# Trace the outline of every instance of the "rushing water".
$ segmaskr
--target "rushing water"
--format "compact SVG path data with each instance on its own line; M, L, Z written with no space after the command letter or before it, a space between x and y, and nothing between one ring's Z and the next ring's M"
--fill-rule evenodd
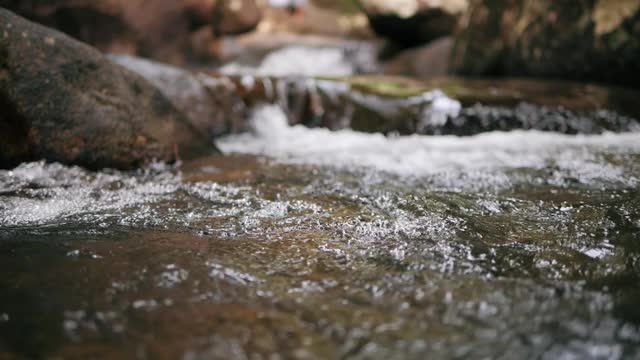
M228 63L219 70L225 74L237 74L244 75L251 74L265 76L347 76L357 74L379 72L379 65L376 59L376 47L366 43L354 42L346 42L338 46L287 46L270 52L258 61L252 61L257 64L246 63L240 60Z
M471 358L616 359L640 357L640 141L638 133L573 136L531 131L495 132L464 138L440 136L389 136L287 126L284 114L277 107L265 107L255 111L251 133L227 137L217 143L229 156L215 156L184 164L180 170L160 165L135 172L104 171L96 173L57 164L31 163L0 173L0 344L0 357L123 358L323 358L376 359Z

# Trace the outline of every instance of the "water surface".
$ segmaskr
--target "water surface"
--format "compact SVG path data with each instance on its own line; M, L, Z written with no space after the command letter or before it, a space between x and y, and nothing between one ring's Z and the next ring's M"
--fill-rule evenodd
M320 358L375 359L471 358L616 359L640 357L640 189L640 143L637 133L572 136L530 131L496 132L469 137L388 136L286 126L283 113L269 106L256 112L251 133L224 138L218 144L229 156L214 156L184 164L180 169L159 165L135 172L104 171L96 173L57 164L31 163L0 173L0 337L0 357L124 358Z

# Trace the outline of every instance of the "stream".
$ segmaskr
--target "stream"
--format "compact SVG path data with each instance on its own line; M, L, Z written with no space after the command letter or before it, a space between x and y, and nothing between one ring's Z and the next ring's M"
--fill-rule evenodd
M279 359L418 359L431 358L640 359L640 138L637 131L570 135L536 130L490 131L468 136L380 134L289 125L287 115L275 104L254 107L247 132L223 136L216 143L223 153L173 166L157 164L132 172L109 170L95 172L55 163L28 162L12 170L0 170L0 326L0 358Z

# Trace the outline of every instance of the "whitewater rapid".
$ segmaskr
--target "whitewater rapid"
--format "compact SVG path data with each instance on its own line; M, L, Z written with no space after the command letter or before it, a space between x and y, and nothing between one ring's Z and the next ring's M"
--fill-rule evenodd
M606 133L599 135L568 135L536 131L491 132L469 137L412 135L408 136L389 136L356 132L351 130L332 131L301 126L288 126L286 117L277 106L265 106L256 110L251 120L252 132L223 138L216 143L223 152L260 155L268 156L284 163L326 166L349 170L358 169L388 173L405 177L449 177L453 175L466 175L467 181L474 181L473 176L492 177L494 182L499 182L507 172L521 169L538 170L550 167L583 183L603 181L621 183L627 186L634 186L639 181L633 176L626 176L623 168L608 160L604 156L633 154L640 152L640 133Z

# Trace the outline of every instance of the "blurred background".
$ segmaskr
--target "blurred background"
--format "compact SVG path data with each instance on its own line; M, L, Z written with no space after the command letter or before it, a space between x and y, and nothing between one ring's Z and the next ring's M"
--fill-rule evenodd
M92 45L101 52L0 8L0 359L124 359L423 359L427 358L640 359L640 0L0 0L0 6Z
M270 58L265 73L298 72L308 75L347 75L365 73L412 76L423 80L445 75L484 76L507 76L563 79L614 84L638 88L640 80L640 0L587 0L565 1L503 0L227 0L0 0L1 5L27 18L58 29L107 53L136 55L180 66L214 71L226 68L226 72L245 71L264 63L269 54L288 48L287 56ZM304 50L310 49L334 50L306 56Z

